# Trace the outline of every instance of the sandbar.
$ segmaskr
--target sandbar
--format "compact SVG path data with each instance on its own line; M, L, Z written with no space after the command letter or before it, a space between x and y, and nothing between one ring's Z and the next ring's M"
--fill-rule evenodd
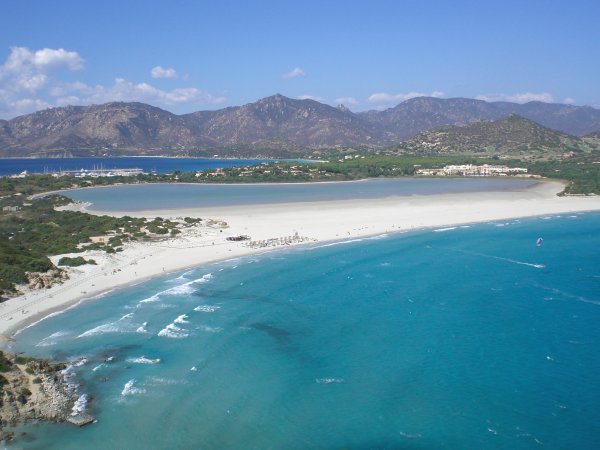
M24 295L10 299L0 304L0 334L8 341L20 330L53 313L61 311L81 301L100 297L106 292L172 272L294 245L298 241L313 243L356 239L375 235L519 218L600 210L600 196L556 196L565 187L561 182L542 181L525 189L512 191L425 195L372 199L266 204L186 209L101 213L116 216L124 215L153 218L201 217L226 222L228 226L224 228L209 226L187 230L174 238L156 242L135 242L125 244L123 252L110 255L100 251L87 252L82 256L95 259L98 264L69 268L70 279L49 289L27 291ZM226 237L249 235L254 244L228 241ZM51 257L55 263L62 255ZM82 207L74 204L73 209Z

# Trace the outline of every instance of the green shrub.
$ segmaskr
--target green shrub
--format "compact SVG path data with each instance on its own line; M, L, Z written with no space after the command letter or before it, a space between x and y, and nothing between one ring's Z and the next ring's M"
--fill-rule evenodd
M30 359L22 356L17 356L15 359L15 363L21 365L26 364L29 360Z
M75 267L87 264L88 262L83 257L79 256L80 257L63 257L59 260L58 265L60 266L64 266Z
M12 364L10 360L9 361L1 350L0 353L0 372L7 372L11 370L12 368Z
M117 237L111 237L108 242L109 245L113 247L117 247L124 244L121 238Z

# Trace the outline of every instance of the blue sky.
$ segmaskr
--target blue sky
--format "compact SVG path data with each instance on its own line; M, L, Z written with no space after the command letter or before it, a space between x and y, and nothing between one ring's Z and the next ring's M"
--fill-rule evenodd
M343 103L354 111L387 108L413 96L463 97L524 102L535 100L600 107L600 1L484 1L284 1L109 1L19 1L4 2L0 30L0 119L54 106L100 103L111 101L142 101L178 113L240 105L277 93L294 98L312 98L330 104Z

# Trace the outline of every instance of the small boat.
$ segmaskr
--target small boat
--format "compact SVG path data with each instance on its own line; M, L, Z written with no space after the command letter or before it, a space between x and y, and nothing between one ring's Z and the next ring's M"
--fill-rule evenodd
M543 238L541 237L539 237L536 241L536 246L539 247L541 246L543 242Z

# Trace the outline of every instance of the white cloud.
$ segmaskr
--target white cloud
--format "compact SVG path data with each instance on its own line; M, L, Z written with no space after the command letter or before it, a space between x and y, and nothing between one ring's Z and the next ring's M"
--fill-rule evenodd
M322 103L326 101L326 99L322 97L308 94L302 94L304 95L299 95L297 98L301 100L305 100L307 99L317 101Z
M122 78L116 78L112 86L104 86L100 85L92 86L88 86L82 83L77 83L70 86L72 90L79 93L82 103L104 103L114 101L136 101L167 105L172 105L185 103L202 104L217 104L225 101L224 97L215 96L205 91L195 88L178 88L171 90L162 90L144 82L137 84Z
M31 94L43 88L47 83L49 78L48 73L53 69L64 67L70 70L79 70L83 68L84 60L79 56L77 52L61 49L51 49L45 48L34 52L25 47L11 47L9 56L4 63L0 65L0 87L6 91L12 92L16 95L20 93L26 92Z
M45 48L35 52L31 56L32 63L39 68L48 68L61 66L65 66L71 70L81 70L84 66L84 61L76 51L67 51L61 48L59 49L53 49Z
M82 100L77 96L73 95L70 95L66 96L57 98L55 103L58 106L77 105L82 103Z
M5 118L7 119L34 111L50 107L51 105L43 100L32 98L21 98L15 99L12 95L8 95L7 91L0 90L0 118Z
M3 70L13 72L22 72L25 67L33 67L40 71L51 68L65 66L71 70L78 70L83 69L84 61L76 51L67 51L63 49L52 49L46 48L38 50L34 52L25 47L11 47L11 53L2 67Z
M535 101L550 103L554 102L553 96L549 93L540 93L524 92L526 93L507 94L497 93L477 95L476 99L490 102L501 101L511 102L518 103L525 103Z
M576 100L571 97L566 97L563 101L564 104L573 105L577 102L574 101Z
M283 75L282 76L283 79L289 79L306 76L306 74L301 68L297 67L295 68L289 72Z
M84 60L77 52L60 49L44 49L33 51L25 47L12 47L6 60L0 64L0 118L9 118L47 108L72 104L82 104L103 103L113 101L137 101L150 103L158 106L216 104L224 102L225 98L221 96L215 96L203 90L193 87L181 87L170 90L163 90L146 83L135 83L122 78L116 78L113 85L101 85L91 86L81 81L69 82L61 81L54 76L53 71L63 68L72 71L83 69ZM157 66L152 69L152 74L162 78L177 78L175 69Z
M338 104L342 104L346 106L355 106L359 104L360 103L356 98L352 97L341 97L335 99L335 103Z
M155 66L151 71L151 76L156 79L161 78L173 79L177 78L177 74L174 68L164 68L160 66Z
M73 71L83 69L84 61L77 52L63 49L54 49L44 48L36 51L32 51L25 47L11 47L9 55L4 63L0 64L0 117L8 118L52 106L49 102L40 97L40 92L44 90L52 80L50 74L53 70L64 68Z
M444 96L444 92L436 91L429 93L416 92L412 91L407 93L390 94L385 92L375 93L368 97L368 101L371 103L380 104L393 104L401 102L412 98L419 97L427 96L440 98Z

